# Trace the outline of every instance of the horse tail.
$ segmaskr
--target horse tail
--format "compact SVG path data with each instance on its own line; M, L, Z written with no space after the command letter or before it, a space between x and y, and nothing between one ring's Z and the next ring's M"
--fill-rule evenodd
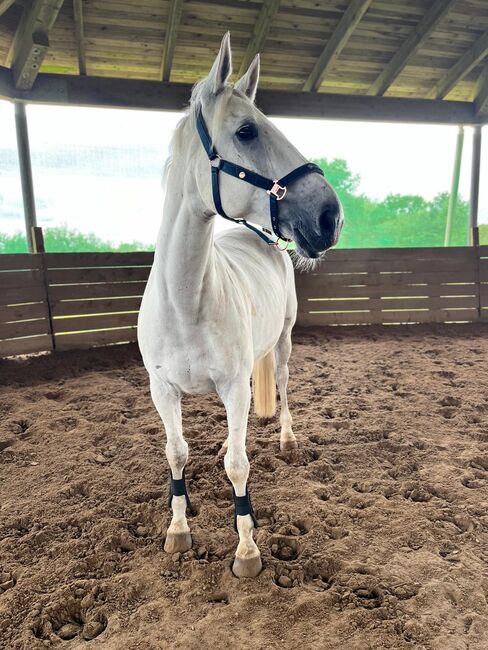
M254 368L252 376L252 382L255 414L261 418L269 418L275 415L276 409L276 395L275 362L274 351L273 349L256 362Z

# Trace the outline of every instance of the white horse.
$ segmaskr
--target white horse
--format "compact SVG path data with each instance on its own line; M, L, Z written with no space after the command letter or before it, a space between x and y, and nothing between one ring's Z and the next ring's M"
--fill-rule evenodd
M173 137L171 164L167 167L166 194L162 223L156 245L154 261L140 310L137 336L144 363L149 374L151 395L166 430L166 454L171 472L171 496L172 518L163 548L170 553L189 550L192 542L186 515L188 499L183 472L188 459L188 446L182 434L181 395L217 392L226 408L228 428L224 466L235 493L236 527L240 537L232 570L236 576L256 576L261 570L260 552L253 539L255 520L247 488L250 465L246 453L246 430L251 398L250 378L253 373L254 406L258 416L269 417L275 413L276 382L281 400L281 450L297 447L287 400L288 362L291 351L291 333L297 310L293 266L289 255L273 244L276 237L262 233L262 228L271 229L281 237L295 241L299 255L315 259L336 242L342 223L342 212L336 195L324 179L253 104L259 77L259 55L255 58L246 74L233 86L227 82L231 74L230 37L226 34L209 76L194 87L188 113L179 124ZM215 212L241 223L249 214L259 227L253 231L235 227L214 238ZM288 185L271 180L286 174Z

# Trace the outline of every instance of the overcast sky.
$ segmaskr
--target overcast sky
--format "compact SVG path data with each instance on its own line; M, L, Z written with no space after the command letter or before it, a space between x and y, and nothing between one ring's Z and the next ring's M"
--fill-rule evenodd
M429 199L440 192L449 190L451 177L457 127L294 119L275 119L275 123L307 158L345 158L352 171L361 176L360 190L371 197L382 198L390 193L419 194ZM37 106L28 106L28 120L32 145L41 149L45 144L106 146L123 145L157 146L161 151L161 168L168 151L168 146L173 130L181 115L177 113L88 108ZM145 211L146 220L134 219L132 239L152 240L161 214L160 178L156 174L153 183L143 190L137 186L133 188L136 193L144 192L147 196L134 197L134 206ZM95 226L100 235L112 232L117 221L117 209L109 209L114 184L100 203L104 211L103 220L93 203L84 203L84 213L94 213L84 220L85 225ZM12 104L0 101L0 147L16 146ZM459 193L465 198L469 197L471 147L472 129L467 128ZM482 181L488 174L488 142L485 142L482 161L481 220L488 223L488 183ZM72 192L68 185L51 183L48 190L60 195L55 197L58 203L72 204ZM81 225L69 222L80 217L66 209L66 222L71 226ZM128 217L124 222L124 238L130 234L132 220ZM131 199L123 202L130 209ZM89 186L84 188L84 193L90 194ZM34 179L38 186L42 179Z

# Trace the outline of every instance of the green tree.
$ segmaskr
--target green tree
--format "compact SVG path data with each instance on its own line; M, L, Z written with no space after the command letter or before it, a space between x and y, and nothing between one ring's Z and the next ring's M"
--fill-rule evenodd
M345 218L345 224L339 244L339 248L374 247L394 247L443 246L445 224L449 199L449 193L441 193L429 201L418 195L405 195L391 194L381 201L372 199L358 192L360 177L352 172L344 160L334 160L330 162L325 159L315 161L323 170L327 179L335 189L343 206ZM468 229L469 203L459 198L453 226L451 245L466 245Z
M124 252L146 250L153 250L153 247L149 247L141 242L135 241L115 245L111 242L98 237L93 233L82 233L76 230L69 229L66 225L57 227L46 228L44 232L44 238L46 251L51 252ZM11 235L4 233L0 233L0 253L24 253L28 251L25 233L17 232Z

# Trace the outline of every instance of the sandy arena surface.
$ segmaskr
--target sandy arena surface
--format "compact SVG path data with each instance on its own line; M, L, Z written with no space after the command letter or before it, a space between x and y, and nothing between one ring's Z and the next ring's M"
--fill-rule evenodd
M357 650L390 649L481 650L488 649L488 326L441 327L297 332L291 366L290 398L300 450L280 454L278 420L262 425L251 416L248 443L251 466L250 486L260 525L257 536L265 567L257 579L237 580L230 569L236 544L231 493L219 449L226 436L225 412L215 396L185 399L184 428L190 447L189 490L198 513L190 519L194 548L181 556L167 556L162 548L168 519L166 466L162 426L149 398L147 378L135 345L0 362L0 648L32 650L48 647L120 650L195 650L242 649Z

